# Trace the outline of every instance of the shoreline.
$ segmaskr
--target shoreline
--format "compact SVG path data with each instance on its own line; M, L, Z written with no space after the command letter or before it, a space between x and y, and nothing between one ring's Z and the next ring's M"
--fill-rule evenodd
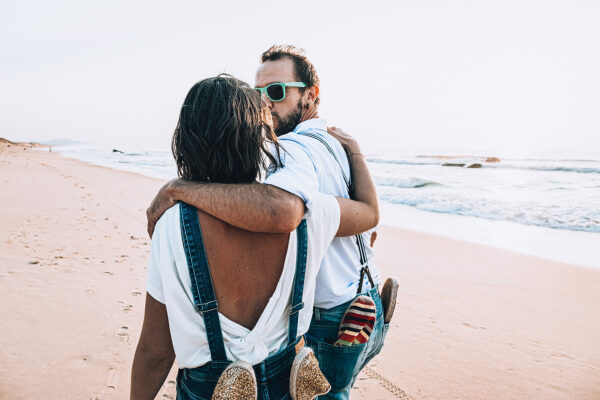
M0 303L3 331L0 341L0 398L71 398L127 399L131 364L141 328L145 287L145 267L149 251L144 209L164 181L129 172L100 167L46 152L0 145L1 180L4 189L0 195L0 216L5 228L0 235L0 280L4 289ZM400 280L398 303L383 351L369 364L370 372L361 374L352 394L354 399L398 399L385 386L386 379L415 399L494 399L587 399L600 397L600 292L600 271L440 236L383 226L375 244L376 262L383 276L396 275ZM158 395L173 396L175 367Z
M600 245L600 233L562 229L516 223L508 220L499 220L449 213L429 212L413 207L381 201L381 227L400 228L473 243L491 246L527 255L531 255L545 259L600 270L600 259L597 255L597 249ZM168 180L174 177L164 173L159 175L153 170L142 165L111 163L87 160L68 150L63 151L59 146L55 151L63 157L79 161L86 164L100 166L114 170L131 172L145 177ZM572 251L564 243L577 243L577 251ZM39 145L41 150L48 145Z
M514 222L501 220L491 220L469 216L443 213L428 212L397 204L381 203L382 216L387 215L390 222L385 224L392 227L444 237L466 242L489 246L526 255L534 256L545 260L569 264L591 269L600 270L600 259L597 255L600 244L600 233L567 230L520 224Z

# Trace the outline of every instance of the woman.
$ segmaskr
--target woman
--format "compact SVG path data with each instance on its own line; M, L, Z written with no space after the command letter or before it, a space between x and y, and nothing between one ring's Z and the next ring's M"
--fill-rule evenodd
M233 361L247 368L260 384L259 399L287 399L290 394L290 373L297 352L305 354L302 335L308 330L312 312L316 277L321 260L337 231L345 229L345 224L364 225L364 230L370 229L378 211L372 182L355 182L355 197L370 199L363 202L337 198L317 193L312 208L295 232L288 234L268 234L243 231L182 203L170 208L157 223L153 236L148 274L145 318L132 369L132 399L153 399L162 384L176 356L179 369L177 391L178 399L207 399L212 396L219 378ZM262 104L259 94L248 85L230 76L222 75L198 82L186 96L173 139L173 151L180 178L197 181L228 183L254 183L262 170L277 169L279 162L279 147L270 124L270 113ZM256 387L252 380L252 389L249 397L257 398ZM355 167L367 169L362 159ZM345 139L356 151L355 142Z

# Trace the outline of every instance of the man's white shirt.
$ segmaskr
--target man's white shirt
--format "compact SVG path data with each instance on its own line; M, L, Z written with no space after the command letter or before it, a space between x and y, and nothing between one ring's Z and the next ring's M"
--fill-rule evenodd
M280 136L278 140L284 150L281 155L284 166L266 177L264 183L276 186L300 197L305 203L309 214L313 206L313 195L317 192L348 198L348 190L339 164L323 143L315 139L301 134L306 133L316 134L326 141L337 156L346 177L352 176L346 154L340 143L327 132L327 123L325 119L312 119L301 123L290 133ZM360 259L356 238L352 237L335 238L326 253L317 277L315 301L314 306L328 309L352 300L356 296L360 275ZM374 254L370 246L371 230L362 234L371 273L375 284L379 283L380 275L373 262ZM366 276L363 283L363 290L371 288Z

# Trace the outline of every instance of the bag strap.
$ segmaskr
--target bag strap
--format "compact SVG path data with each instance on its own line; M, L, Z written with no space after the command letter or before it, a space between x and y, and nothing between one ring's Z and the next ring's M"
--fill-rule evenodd
M364 240L361 234L357 234L355 237L357 246L359 251L360 265L361 265L359 282L357 290L357 294L362 292L362 287L365 275L367 276L372 288L375 285L369 270L368 261L365 248ZM322 143L335 160L340 168L344 181L345 181L349 197L353 198L353 189L351 180L346 175L339 159L334 151L328 143L319 135L309 131L307 132L297 132L297 134L312 138Z

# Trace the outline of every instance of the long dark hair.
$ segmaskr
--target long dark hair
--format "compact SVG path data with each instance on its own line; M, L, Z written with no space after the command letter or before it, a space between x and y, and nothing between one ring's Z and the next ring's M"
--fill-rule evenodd
M177 165L179 177L187 180L226 183L249 183L257 179L261 171L273 171L280 166L280 149L273 128L269 110L261 101L260 94L246 83L226 74L222 74L216 77L205 79L195 84L188 93L180 112L179 120L172 139L172 151ZM273 150L269 152L269 146L273 146Z

